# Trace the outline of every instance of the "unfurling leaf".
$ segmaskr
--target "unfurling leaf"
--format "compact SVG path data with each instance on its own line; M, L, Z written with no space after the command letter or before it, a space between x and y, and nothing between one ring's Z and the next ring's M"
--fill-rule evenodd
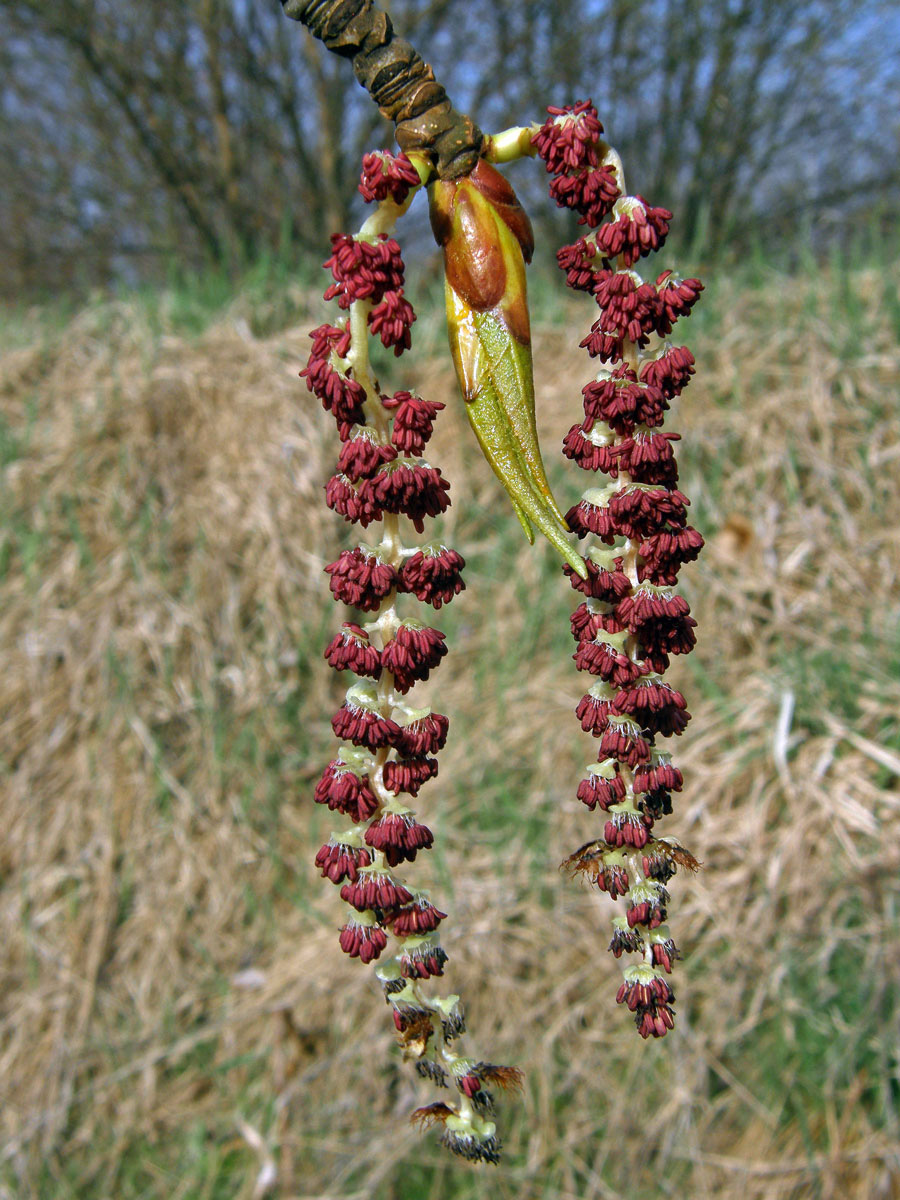
M451 351L470 424L487 459L509 495L516 513L531 543L537 527L581 577L587 578L584 563L564 533L568 528L547 482L537 439L530 328L524 266L531 259L533 240L530 223L504 176L482 159L472 173L462 179L437 181L429 187L432 229L444 251L446 304Z

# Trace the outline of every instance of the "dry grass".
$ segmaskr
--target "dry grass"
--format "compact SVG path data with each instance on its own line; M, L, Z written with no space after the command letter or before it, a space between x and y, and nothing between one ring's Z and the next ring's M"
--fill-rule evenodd
M440 708L454 719L439 778L419 799L440 848L414 872L447 901L448 981L467 1001L473 1053L526 1068L525 1101L504 1104L505 1164L486 1175L453 1161L407 1126L406 1112L430 1090L400 1065L372 973L339 954L337 895L316 877L310 860L332 822L311 804L311 784L332 747L329 718L341 689L318 656L336 618L320 570L347 534L320 501L334 451L331 431L295 377L307 340L300 330L260 340L226 319L195 340L153 334L136 306L89 307L46 342L0 355L5 510L0 591L3 947L0 999L1 1197L252 1197L274 1179L272 1195L333 1200L446 1200L450 1198L739 1197L743 1200L900 1196L900 948L897 877L900 866L900 460L895 395L900 367L894 274L872 272L720 290L691 336L703 369L671 419L683 435L683 479L709 547L683 581L702 628L698 650L674 672L695 716L677 748L687 790L661 831L678 835L706 865L700 877L674 881L671 923L687 955L676 976L679 1027L662 1045L643 1045L613 1000L619 969L606 951L611 903L559 876L555 864L591 835L596 821L573 797L590 746L571 713L580 693L566 626L571 597L547 551L530 551L506 515L454 407L443 414L434 448L457 497L446 534L469 558L468 591L439 616L454 651L440 671ZM569 354L572 334L549 327L539 337L546 446L574 420L587 359ZM418 383L426 395L448 398L447 368L436 363ZM571 498L580 481L560 463L558 493Z

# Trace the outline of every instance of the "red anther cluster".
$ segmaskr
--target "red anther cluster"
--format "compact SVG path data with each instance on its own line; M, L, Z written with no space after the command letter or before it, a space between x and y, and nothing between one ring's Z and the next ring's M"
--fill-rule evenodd
M628 872L624 867L616 865L610 866L602 862L597 864L597 870L594 880L598 889L605 892L614 900L627 894L630 885Z
M393 445L404 454L421 455L433 432L433 423L437 413L445 407L443 403L435 401L427 401L406 391L401 391L389 397L382 397L382 404L393 414L392 439Z
M616 926L608 948L617 960L625 953L633 953L644 949L644 941L639 931L621 927Z
M617 994L617 1002L625 1004L634 1015L637 1028L642 1037L661 1037L674 1027L674 1015L670 1006L674 999L674 994L665 980L655 976L650 982L646 983L636 981L623 983Z
M368 963L378 958L387 945L387 937L383 929L377 926L362 925L351 918L341 929L339 937L340 948L351 957L359 957L363 963Z
M314 796L316 803L325 804L332 810L348 816L355 822L368 820L378 808L378 801L371 787L367 774L359 775L347 764L339 759L329 762L316 786Z
M336 600L368 612L376 611L384 599L397 587L398 579L396 568L377 553L358 548L342 551L338 559L324 568L331 577L330 588Z
M306 367L299 374L306 379L308 388L321 400L323 407L335 417L342 440L348 437L352 427L366 420L362 406L366 396L363 387L340 364L349 353L350 337L348 327L340 328L326 324L314 329L310 334L313 344Z
M392 909L409 903L413 897L411 892L402 884L385 873L369 871L343 886L340 893L342 899L360 912L379 909Z
M410 190L419 186L421 182L419 175L409 158L404 154L395 155L385 151L374 151L366 154L362 161L362 168L358 190L367 203L384 201L389 198L397 205L402 205L408 197Z
M596 478L565 518L578 537L587 539L588 581L565 569L574 588L587 598L571 615L576 667L594 678L575 711L583 729L599 740L598 764L578 783L577 796L590 810L604 813L601 835L588 855L581 852L570 861L612 896L626 896L627 920L620 922L610 947L615 956L641 952L647 976L622 988L618 998L635 1012L641 1036L660 1036L673 1026L668 988L662 980L646 983L656 967L668 971L677 953L664 937L649 935L665 919L666 885L679 863L694 862L653 837L653 823L672 811L672 793L681 791L682 775L657 748L657 739L682 733L690 718L684 696L660 678L672 656L693 649L695 624L685 599L674 590L681 565L696 558L704 540L687 522L688 498L679 490L674 445L679 435L661 430L669 406L695 373L691 351L666 342L675 321L689 312L703 286L695 279L682 280L667 271L646 282L634 268L642 257L662 247L673 215L638 196L614 194L607 209L610 220L557 252L570 288L591 295L600 311L581 347L605 364L582 390L584 420L569 429L562 453ZM616 188L624 188L616 154L587 134L585 103L551 116L535 143L551 170L568 179L582 178L606 164L614 172ZM582 119L580 139L568 127L578 118Z
M605 153L606 148L600 141L602 130L596 111L589 100L561 109L548 107L548 119L531 141L553 178L548 189L558 206L571 208L579 214L579 223L595 228L611 210L620 193L614 165L601 163L601 149Z
M366 632L359 626L352 623L345 623L341 630L329 644L324 653L325 660L336 670L350 670L357 675L372 678L379 678L381 671L381 656L379 651L372 645Z
M605 778L597 773L590 773L578 786L577 797L591 810L599 806L602 811L607 811L611 806L625 800L626 790L625 784L616 765L616 773L610 778Z
M661 310L659 297L655 287L630 270L601 270L595 277L593 293L600 310L599 324L603 330L615 330L619 337L641 346L645 345L659 323Z
M602 640L602 635L598 638L580 641L573 657L577 668L600 677L604 682L620 687L631 683L647 670L642 664L636 663L622 650L618 650L612 643Z
M411 593L419 600L430 604L437 610L466 588L461 576L466 561L457 551L441 546L425 547L406 560L400 568L400 585L403 590Z
M617 452L612 445L612 437L603 440L601 444L589 437L590 431L581 425L574 425L563 440L563 452L566 457L573 461L584 470L605 472L614 476L618 473Z
M427 680L431 670L438 665L447 652L444 634L437 630L410 624L401 624L392 639L386 643L381 655L381 664L394 675L394 685L398 692L406 694L416 682Z
M337 462L338 472L354 483L358 483L361 479L369 477L382 465L396 458L398 452L394 446L377 441L366 426L355 435L344 442Z
M630 582L622 570L622 558L616 558L614 564L615 570L611 571L596 564L590 560L586 560L588 579L583 579L567 563L562 567L563 571L568 577L573 588L587 596L613 605L630 590Z
M548 105L548 119L531 142L544 162L548 172L556 174L598 164L597 146L604 128L592 103L588 100L561 108Z
M405 948L400 957L399 963L401 975L405 978L425 978L442 975L444 966L447 960L447 955L441 947L433 944L430 941L412 948Z
M423 785L438 774L438 763L436 759L423 756L414 756L406 758L390 759L384 763L383 776L385 788L395 796L401 793L415 796Z
M659 249L668 233L672 214L665 208L648 206L641 196L635 196L621 206L622 210L615 219L599 227L592 236L598 252L605 258L621 257L624 266L630 267L641 257Z
M395 721L381 715L376 709L355 703L348 698L331 720L331 724L336 737L371 750L377 750L391 746L399 736L400 728Z
M384 515L375 502L370 492L364 492L361 487L347 476L339 473L331 477L326 486L325 496L327 506L342 515L347 521L361 524L364 528Z
M660 966L669 974L672 970L672 963L681 957L680 952L672 940L668 938L664 941L652 943L651 951L653 965Z
M650 836L647 823L639 813L627 811L610 813L604 827L604 839L609 845L617 847L628 846L638 849L643 848L647 843Z
M355 882L358 878L359 869L369 865L372 859L368 850L337 842L329 841L317 852L315 864L321 871L323 876L336 884L345 879Z
M417 822L411 813L386 813L377 820L372 822L365 833L366 844L377 850L382 851L389 866L396 866L403 861L414 861L419 850L430 849L433 843L433 835L427 827Z
M397 937L409 937L429 933L435 930L447 914L440 911L428 901L420 897L414 903L394 914L391 920L391 930Z
M340 308L347 310L354 301L369 300L376 306L387 292L401 289L404 281L404 266L399 245L395 240L384 234L379 234L373 243L345 234L334 234L332 238L332 255L323 266L331 270L335 282L323 293L326 300L337 299Z
M402 756L417 756L434 754L441 750L445 744L450 723L446 716L428 711L427 715L418 717L401 727L396 736L394 744Z
M411 304L404 296L402 287L385 293L381 300L373 307L368 317L368 325L373 335L379 336L384 346L393 350L396 357L411 348L411 327L417 317Z
M702 282L695 278L681 280L670 271L666 271L657 278L656 285L659 297L660 311L657 323L657 332L665 338L670 333L675 323L680 317L688 315L703 288Z
M640 370L640 378L642 382L660 389L668 400L679 395L695 372L695 359L687 347L668 347L656 359L646 359L642 364Z
M611 370L604 370L582 388L585 419L582 428L589 433L597 421L609 425L613 432L623 437L631 435L637 426L655 427L661 424L668 404L662 389L644 381L639 381L634 369L623 363Z
M439 471L426 463L402 458L398 458L380 468L372 478L364 480L359 488L359 494L376 510L408 516L418 533L423 533L425 517L437 517L449 507L448 484Z
M627 907L626 916L629 927L642 926L652 930L660 926L667 918L666 906L668 899L668 895L664 887L659 887L657 897L653 900L640 900Z

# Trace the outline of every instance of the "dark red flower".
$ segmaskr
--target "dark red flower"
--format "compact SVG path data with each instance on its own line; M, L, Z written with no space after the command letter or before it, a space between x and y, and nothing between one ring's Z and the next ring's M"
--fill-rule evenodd
M411 905L395 914L391 920L391 928L396 937L408 937L433 931L447 915L439 910L428 901L421 897Z
M359 869L370 864L372 855L366 849L330 840L320 848L315 859L315 864L321 871L323 877L329 879L336 884L345 879L356 881Z
M378 610L383 599L398 585L396 569L389 563L385 562L374 552L368 552L359 547L343 551L337 560L324 568L331 577L330 588L336 600L368 612Z
M340 893L343 900L361 912L369 910L389 910L401 907L411 901L413 895L403 884L384 872L364 871L356 879L344 885Z
M610 714L607 720L607 726L600 738L600 756L614 758L634 769L641 763L649 761L651 752L650 743L642 734L639 726L631 719Z
M414 595L421 601L431 604L437 610L466 588L460 575L466 561L456 551L441 545L425 547L413 555L402 564L399 571L399 588Z
M445 715L431 712L412 720L407 724L399 727L393 743L401 757L410 757L435 754L441 750L445 744L449 727L449 719Z
M609 865L602 861L594 878L595 883L598 889L605 892L614 900L628 893L630 884L628 872L624 867L617 864Z
M697 622L688 615L690 611L688 603L682 596L658 589L652 585L644 583L622 599L616 609L616 615L638 638L646 656L659 652L666 654L688 653L697 642L693 630Z
M628 474L637 482L657 484L673 488L678 478L678 471L671 443L681 437L676 433L636 429L632 436L625 438L617 447L619 469Z
M627 908L626 916L629 927L643 925L650 929L656 928L666 920L666 907L668 900L668 894L664 886L656 884L652 889L647 885L641 885L640 892L636 895L632 894L632 904ZM639 889L635 888L632 893L637 893Z
M397 449L408 455L421 455L433 432L433 423L437 413L445 407L443 403L435 401L427 401L407 391L400 391L390 397L382 396L382 405L393 412L393 420L391 438L392 442Z
M422 756L389 759L384 763L383 778L385 787L395 795L402 793L415 796L423 784L438 774L438 759Z
M359 489L360 496L369 502L375 508L392 513L404 514L410 519L419 533L424 532L424 517L436 517L450 506L448 493L449 485L437 469L423 462L417 462L404 458L399 458L382 467L373 477L362 482Z
M635 792L651 791L660 788L677 791L681 791L683 783L682 773L677 767L673 766L667 757L654 758L649 764L639 767L635 772L633 784Z
M592 810L599 806L601 810L605 811L612 805L618 803L624 799L626 794L626 787L616 765L613 774L609 777L599 771L589 770L587 775L579 784L576 797Z
M331 724L336 737L340 739L373 750L389 746L399 734L400 728L393 720L382 716L376 711L366 706L357 704L349 696L332 719Z
M430 671L438 665L447 652L444 634L437 630L420 626L416 623L403 623L397 629L393 637L384 647L381 657L383 668L393 673L395 689L402 694L408 692L415 682L427 680Z
M334 365L336 360L345 358L349 350L350 336L347 326L342 328L325 324L313 330L310 334L313 344L306 367L300 372L300 376L306 379L308 389L320 399L324 408L332 413L338 423L340 438L345 439L354 424L364 424L366 418L362 406L367 396L362 385Z
M599 225L610 212L619 195L614 166L607 164L597 168L581 170L573 174L556 176L549 185L549 194L558 206L572 209L580 214L578 223L587 225L592 229Z
M648 680L644 679L618 692L612 704L616 711L632 717L646 732L668 736L682 733L690 719L684 696L661 680Z
M632 683L646 672L647 668L631 659L623 650L605 640L602 633L594 639L584 639L579 642L574 658L577 669L599 676L603 681L617 687Z
M646 878L664 885L677 873L677 866L673 859L670 848L664 843L655 842L646 848L642 858L642 869Z
M618 212L615 219L599 227L594 235L598 249L603 256L609 258L621 255L623 264L630 267L642 256L657 250L663 243L668 232L672 213L662 207L651 207L639 196L620 199L617 205Z
M376 926L360 924L351 918L341 929L339 940L341 948L351 957L359 957L362 962L366 964L378 958L380 954L387 944L387 937L383 929Z
M348 477L342 474L337 474L331 478L326 486L326 505L344 517L347 521L360 523L364 528L374 521L381 519L382 510L374 503L370 494L363 494L361 489Z
M609 811L607 820L604 827L604 837L608 844L615 847L631 846L635 849L642 849L646 844L649 837L649 830L647 821L640 813L627 811Z
M386 234L379 234L376 241L371 243L346 234L333 234L331 240L333 253L323 266L330 269L335 281L324 293L326 301L337 297L340 308L348 309L353 301L369 298L376 306L387 291L401 289L404 281L404 267L398 243Z
M595 493L589 492L579 503L571 508L565 515L566 522L572 531L579 537L585 537L588 533L592 533L605 543L612 545L618 532L612 519L610 509L607 503L594 502Z
M578 642L585 639L589 640L595 638L601 630L610 633L621 633L625 627L617 620L613 614L596 612L585 602L578 607L572 614L570 622L573 637Z
M532 144L545 164L547 171L556 174L566 171L596 166L598 162L597 144L604 129L590 100L561 108L549 106L547 110L549 116L539 131L532 139Z
M614 477L618 474L618 448L613 445L612 435L602 435L579 424L572 426L563 441L563 454L584 470L604 472ZM592 419L589 424L595 424Z
M396 357L411 347L411 325L416 321L416 314L410 302L405 298L403 288L385 292L381 300L370 311L367 318L369 328L372 334L379 336L384 346L393 349Z
M599 358L601 362L616 360L621 358L624 344L624 334L616 328L609 328L603 318L598 318L591 327L590 333L581 341L580 346L587 349L591 357Z
M666 337L671 331L674 324L680 317L688 314L702 291L704 286L699 279L693 278L681 280L670 271L665 271L658 278L656 283L659 301L656 329L661 337Z
M672 963L682 957L680 952L671 937L660 941L651 941L651 952L653 964L662 967L669 974L672 970Z
M670 586L676 584L678 572L682 564L696 559L704 543L702 536L692 527L687 526L679 529L663 529L644 540L638 549L642 559L639 567L639 578L658 586Z
M662 354L652 360L645 360L640 367L640 379L648 384L658 388L670 399L680 394L695 372L695 358L687 347L673 347L669 345Z
M614 604L630 590L630 581L621 569L622 559L617 557L614 571L607 570L588 558L585 562L588 578L584 579L567 564L563 565L563 571L568 577L571 585L575 590L595 599Z
M405 946L400 956L399 963L401 976L405 978L418 978L422 979L443 974L443 968L447 960L447 956L444 949L428 940L412 948Z
M625 363L611 370L604 371L582 388L585 417L583 428L589 431L597 420L603 421L623 437L633 432L636 425L654 426L661 424L667 404L661 391L653 386L639 382L632 368Z
M358 190L367 203L383 201L389 197L396 205L402 205L407 198L410 190L419 186L421 182L419 175L409 158L404 154L395 155L386 151L376 151L365 154L362 161L362 170Z
M643 1011L653 1008L659 1004L670 1005L675 998L671 988L665 979L659 976L654 976L644 981L626 979L619 988L616 999L618 1003L624 1003L630 1011L635 1012L639 1009Z
M433 834L427 827L417 822L412 814L386 813L366 829L365 836L366 844L377 850L382 851L388 864L393 867L404 861L414 861L419 850L430 849L433 843Z
M624 953L630 953L642 951L644 947L644 942L643 938L638 930L628 928L626 923L624 927L617 922L622 918L617 918L614 924L614 932L608 948L618 960Z
M350 766L339 758L329 763L316 785L314 797L316 803L325 804L332 810L348 816L355 822L368 819L378 809L378 801L370 786L368 776L364 774L359 774Z
M670 793L664 789L659 788L640 792L635 789L634 800L636 806L654 820L658 820L667 815L671 814L673 810Z
M592 293L597 280L596 247L584 237L571 245L564 245L557 252L556 256L558 265L566 274L567 285L572 289Z
M686 520L685 509L689 502L686 496L678 490L642 485L622 487L610 496L609 505L610 518L615 532L621 536L637 539L649 537L667 524L677 527L683 526Z
M378 678L381 672L380 655L378 649L371 645L368 635L361 627L352 623L344 623L340 631L329 644L323 655L331 666L337 670L349 669L359 676Z
M609 714L612 710L611 701L595 694L593 689L582 697L575 711L583 730L595 736L599 736L607 727Z
M337 464L338 472L354 483L365 477L370 476L380 466L396 457L397 451L393 446L384 444L377 440L377 435L371 427L363 426L357 434L344 442Z
M594 290L594 296L601 311L600 324L603 329L616 331L623 337L639 345L644 345L659 323L661 304L656 288L652 284L644 282L636 273L630 270L602 272L598 275Z

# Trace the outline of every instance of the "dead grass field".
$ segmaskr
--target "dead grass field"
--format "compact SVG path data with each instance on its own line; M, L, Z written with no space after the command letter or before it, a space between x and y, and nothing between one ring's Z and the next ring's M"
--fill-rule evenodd
M500 1168L470 1169L409 1129L407 1111L433 1095L399 1060L373 973L339 953L337 893L317 877L311 858L334 822L311 802L312 785L334 745L328 721L342 691L320 654L339 618L321 572L349 535L321 497L336 450L332 427L297 378L314 312L285 332L254 338L238 306L196 338L169 331L134 302L94 303L51 332L39 323L0 355L3 532L0 536L0 778L2 782L0 1048L0 1197L197 1199L275 1195L284 1200L581 1200L598 1197L775 1200L900 1197L900 475L898 270L887 267L713 286L689 332L701 371L674 408L683 482L708 548L682 579L700 626L698 650L672 672L695 717L675 748L687 782L674 815L661 824L705 863L700 876L675 879L669 920L686 957L676 972L678 1028L659 1045L643 1045L614 999L620 969L606 950L612 904L557 873L559 860L592 835L596 820L573 796L582 765L594 756L572 713L581 691L567 628L572 596L549 552L524 543L454 406L442 413L433 453L453 487L444 536L468 557L467 591L436 618L452 649L434 684L452 727L440 774L416 805L437 836L434 855L409 869L446 902L447 983L466 1001L473 1054L526 1069L526 1095L500 1112L506 1155ZM576 415L588 361L562 322L542 327L536 343L544 441L564 508L582 481L552 450ZM416 377L402 361L397 383L449 400L448 368L436 360Z

